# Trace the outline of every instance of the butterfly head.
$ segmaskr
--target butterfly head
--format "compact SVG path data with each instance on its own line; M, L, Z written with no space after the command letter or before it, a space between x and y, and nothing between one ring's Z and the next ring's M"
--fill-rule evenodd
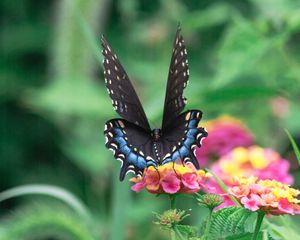
M151 134L152 136L154 141L158 141L161 137L162 133L161 129L156 128L154 129L153 129Z

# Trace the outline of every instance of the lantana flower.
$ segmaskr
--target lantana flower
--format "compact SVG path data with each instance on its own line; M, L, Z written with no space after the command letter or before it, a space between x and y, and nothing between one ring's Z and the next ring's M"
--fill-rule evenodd
M152 165L144 170L143 177L133 178L129 180L135 183L131 188L134 191L138 192L145 188L149 192L155 194L159 194L164 193L171 194L180 193L178 192L190 194L197 192L204 188L204 185L208 176L210 176L203 170L198 170L191 164L180 164L171 162L155 168Z
M259 179L273 179L282 183L287 184L293 184L293 177L289 173L289 162L281 157L279 153L271 149L266 148L262 148L258 146L252 146L247 148L245 147L239 147L234 149L230 152L221 158L216 162L212 165L211 170L224 182L226 186L233 186L234 183L233 178L234 176L241 177L246 177L255 176ZM226 196L220 186L213 179L207 184L210 188L210 192L224 195L224 203L221 207L233 205L231 199ZM247 189L240 189L240 191L247 191ZM255 198L250 198L253 200Z
M197 148L196 153L197 158L199 162L200 166L206 166L209 160L217 159L230 151L234 148L240 146L251 146L254 142L254 137L250 131L246 127L242 122L237 119L227 116L223 116L209 121L204 124L204 128L205 127L209 133L209 137L203 140L202 148Z
M289 187L289 185L281 183L275 180L260 180L256 177L244 178L240 178L236 177L234 185L229 189L229 193L233 195L244 207L252 211L256 211L259 210L264 212L267 214L277 215L282 214L300 214L300 200L296 198L300 193L300 191L296 189Z

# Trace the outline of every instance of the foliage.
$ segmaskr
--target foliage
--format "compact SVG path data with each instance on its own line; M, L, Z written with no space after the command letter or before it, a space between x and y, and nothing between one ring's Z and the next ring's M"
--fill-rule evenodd
M0 2L1 21L0 95L0 192L16 186L31 183L46 183L62 187L78 196L89 208L97 225L92 228L99 230L95 236L91 233L89 225L67 208L57 206L52 198L40 208L29 203L38 196L30 196L4 201L0 206L0 234L8 236L32 236L33 232L47 233L47 236L33 236L39 239L55 238L59 239L94 239L168 239L168 235L149 224L151 211L159 212L167 207L166 203L144 194L134 195L129 192L129 185L117 183L118 164L104 146L103 127L105 121L116 116L112 108L104 86L101 62L100 36L103 32L117 53L140 96L152 126L159 125L162 113L162 105L173 39L177 24L180 21L186 42L190 67L190 85L184 94L188 99L188 108L202 109L205 121L225 113L241 118L258 137L259 144L275 147L285 156L292 149L282 128L287 128L299 146L300 120L299 94L300 80L299 34L300 30L300 3L292 0L200 1L195 0L183 1L108 0L14 1L4 0ZM282 233L293 239L298 235L281 223L271 223L273 238L283 238ZM197 218L192 215L187 221L191 226L198 225L205 220L202 213ZM178 205L197 209L197 202L179 199ZM287 109L280 108L273 102L279 97L286 99L288 103ZM293 171L298 187L300 179L299 171ZM297 217L290 221L295 225L294 229L300 228ZM285 111L288 112L280 116L276 113ZM8 214L15 211L16 215Z
M54 237L58 239L79 240L92 240L96 239L91 228L91 224L81 220L84 220L67 209L58 204L53 204L48 202L31 204L20 209L7 219L1 226L3 230L1 234L1 239L11 240L20 239L46 239L49 237Z
M246 209L238 207L228 207L230 208L225 208L221 209L213 214L212 217L212 222L210 234L210 238L215 239L230 237L237 235L243 234L246 232L253 232L253 229L247 229L246 223L249 222L249 217L250 219L252 213Z

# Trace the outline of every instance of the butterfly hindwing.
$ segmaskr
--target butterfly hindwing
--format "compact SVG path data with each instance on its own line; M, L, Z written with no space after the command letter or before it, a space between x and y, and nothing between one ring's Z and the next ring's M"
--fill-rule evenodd
M104 74L107 90L112 100L113 107L119 115L128 121L137 125L145 129L145 130L150 131L150 127L144 111L142 106L136 93L125 71L117 57L113 51L104 37L102 35L102 43L103 51L102 51L104 58L103 62L104 68Z
M178 27L175 38L169 71L166 93L165 98L163 118L162 129L166 128L170 123L172 123L184 108L186 104L186 99L183 95L183 89L187 86L188 82L189 74L187 58L187 53L183 38L180 32L180 27Z
M190 110L192 111L187 111L179 115L173 122L166 130L163 136L162 140L164 152L164 156L162 159L161 164L164 164L168 162L173 162L179 159L185 162L189 162L193 164L196 168L200 168L198 162L195 156L195 147L201 147L201 143L203 138L207 137L207 133L204 128L199 128L198 125L200 121L202 116L202 112L197 110Z
M132 172L137 175L142 175L144 169L150 165L157 166L156 162L153 155L153 146L151 136L143 129L123 119L112 119L105 124L105 128L104 132L106 139L106 147L113 151L114 157L122 163L121 165L120 180L123 181L125 177L128 172Z

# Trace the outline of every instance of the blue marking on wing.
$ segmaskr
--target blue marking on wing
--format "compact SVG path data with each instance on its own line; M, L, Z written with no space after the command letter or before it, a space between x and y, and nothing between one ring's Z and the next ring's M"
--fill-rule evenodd
M144 157L140 156L138 156L137 161L137 166L141 169L143 169L147 167L146 161Z
M194 140L194 136L192 136L198 132L198 130L196 129L189 129L186 136L190 138L193 138Z
M178 150L182 158L183 157L184 157L188 155L189 153L189 149L184 146L183 146Z
M129 162L134 164L136 167L137 163L137 158L138 156L131 151L127 157L127 158Z
M183 143L185 145L189 148L192 144L193 143L195 138L193 137L187 137Z
M166 158L166 159L162 161L162 165L172 161L172 159L170 158Z
M130 154L131 150L128 146L129 145L127 145L123 146L121 149L120 147L121 152L125 154L127 156Z
M181 147L180 147L173 152L170 157L167 158L162 161L162 164L165 164L172 161L175 161L180 158L183 160L184 158L189 156L191 153L191 146L196 143L197 139L196 140L196 135L199 131L197 124L199 122L196 118L196 112L191 112L190 120L188 122L187 127L186 131L187 130L186 134L185 134L183 142L181 142Z
M120 129L116 128L114 128L115 135L119 137L123 137L124 135L124 134Z
M195 120L190 120L188 126L188 128L196 128L197 126L197 121Z
M118 144L118 148L117 150L119 151L126 156L127 157L125 157L128 163L131 164L140 169L143 169L147 167L147 162L145 158L135 153L129 145L127 141L125 139L125 135L121 129L120 124L117 122L115 122L115 127L113 128L114 134L114 138L113 136L114 141ZM123 108L122 104L120 107ZM156 167L154 164L152 165Z
M180 158L180 154L179 151L175 151L172 155L171 157L172 161L175 161Z
M127 144L126 140L122 137L116 137L115 139L119 145L119 148L121 148L126 145L127 145Z
M158 164L155 162L151 160L147 161L147 167L152 166L156 168L157 166L158 168Z

